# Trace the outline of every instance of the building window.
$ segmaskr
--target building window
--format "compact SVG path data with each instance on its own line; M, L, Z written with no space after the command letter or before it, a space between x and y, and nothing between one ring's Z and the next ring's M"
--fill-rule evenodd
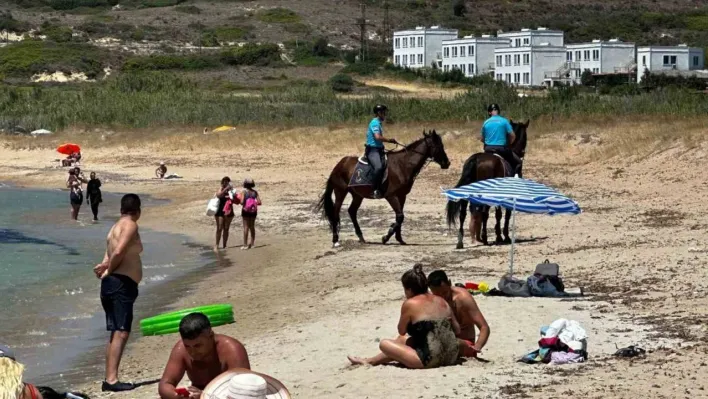
M503 74L500 73L496 74L496 80L497 80L501 81L502 79L502 75Z
M474 64L468 64L468 74L470 75L474 75L475 73Z
M571 62L572 60L572 51L568 51L567 53L566 51L566 60L567 62Z
M468 56L473 56L475 52L474 51L474 47L473 45L469 45L468 48Z
M581 51L576 51L575 54L575 61L577 62L581 61Z
M396 65L400 65L400 57L401 56L397 55L395 57L395 63Z
M699 65L699 56L693 56L693 66L696 67Z
M465 46L460 46L460 57L465 57L465 48L466 50Z
M523 84L527 84L526 85L530 84L530 72L529 74L528 72L523 74Z
M400 38L396 38L394 42L395 42L395 48L398 48L396 49L400 48Z
M642 65L645 66L646 66L646 56L642 56Z
M667 55L663 56L663 62L664 66L675 66L677 57L675 56L670 56Z
M501 55L497 55L496 58L496 65L497 67L501 67L502 65L502 57Z
M416 46L415 39L416 38L412 37L410 39L410 46L411 48L415 48Z
M415 60L416 58L414 54L411 54L410 57L410 65L415 65Z
M523 39L523 43L525 46L529 45L530 41L529 38L525 38Z
M512 74L508 73L506 74L505 75L505 81L509 83L511 82L511 75Z
M460 67L461 70L463 74L466 74L466 68L465 64L461 64Z
M458 49L455 45L455 47L452 47L452 57L457 57L458 55Z
M407 48L408 46L408 38L403 38L403 48Z
M408 63L408 55L403 55L403 65L407 65ZM405 41L404 42L405 44Z
M444 47L443 52L443 57L445 58L449 58L449 47Z
M521 73L514 73L514 82L515 84L519 84L520 83Z
M592 73L594 74L598 74L599 72L599 68L592 68Z
M418 54L418 64L423 64L423 54Z
M599 50L593 50L592 54L593 60L594 61L598 61L599 59Z
M417 38L418 46L419 47L423 47L423 37L419 37Z
M521 45L521 39L515 39L515 47L520 47Z
M449 65L444 65L444 66L443 68L445 72L448 72L449 70Z
M585 50L583 53L583 59L586 61L590 60L590 50Z
M511 55L505 55L505 60L504 65L507 66L511 66Z
M576 69L574 73L576 78L580 78L581 76L581 71L578 69Z
M529 65L530 63L530 54L523 54L523 64L525 65Z

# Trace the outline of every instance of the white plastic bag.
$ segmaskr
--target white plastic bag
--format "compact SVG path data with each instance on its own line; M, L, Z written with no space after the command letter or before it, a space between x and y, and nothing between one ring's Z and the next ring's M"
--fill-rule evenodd
M209 199L206 210L206 216L214 216L217 211L218 211L219 199L216 197Z

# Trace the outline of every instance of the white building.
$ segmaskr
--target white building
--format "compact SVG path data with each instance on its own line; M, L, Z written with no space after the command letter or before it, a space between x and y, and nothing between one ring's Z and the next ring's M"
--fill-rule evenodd
M437 26L433 26L429 28L421 27L417 27L413 30L397 31L393 33L393 60L395 65L403 67L414 68L431 67L434 62L440 68L442 59L442 42L446 40L456 39L459 31L455 30L441 28Z
M618 39L612 39L608 41L594 40L589 43L567 44L566 60L574 83L579 84L582 71L589 70L594 74L629 73L636 65L636 47L634 43L629 43L623 42Z
M510 47L527 47L547 44L551 46L562 47L564 44L564 34L562 31L550 30L544 27L539 27L535 30L525 28L520 31L508 32L498 32L497 37L500 38L506 38L510 40Z
M549 30L545 28L539 28L535 30L525 29L515 32L498 33L497 37L510 39L510 47L495 49L495 66L494 75L496 80L504 81L510 84L522 86L540 86L545 83L551 85L553 81L547 82L546 75L551 72L555 72L565 64L566 51L564 45L564 39L563 32Z
M640 83L646 69L652 73L660 73L663 71L681 71L686 72L704 69L704 53L702 48L693 48L686 45L680 45L678 46L655 46L641 47L637 48L637 82Z
M493 37L489 35L482 35L481 37L467 36L463 38L450 40L446 40L442 42L442 70L448 71L454 68L459 69L467 76L475 76L493 72L495 67L495 49L505 47L509 47L510 39L504 38Z

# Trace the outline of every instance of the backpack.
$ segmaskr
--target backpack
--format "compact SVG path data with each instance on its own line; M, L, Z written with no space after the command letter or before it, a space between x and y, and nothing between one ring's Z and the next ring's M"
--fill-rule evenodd
M245 199L243 207L244 211L248 212L249 213L256 213L258 205L257 200L257 193L254 195L250 195L247 191L244 195Z

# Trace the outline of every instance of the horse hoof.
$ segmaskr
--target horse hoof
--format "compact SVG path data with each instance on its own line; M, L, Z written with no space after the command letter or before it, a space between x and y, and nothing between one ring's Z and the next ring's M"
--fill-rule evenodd
M389 238L385 236L382 236L382 244L385 244L383 245L387 244L387 243L389 239Z
M364 243L366 242L363 236L358 236L359 243Z
M512 243L511 239L507 238L505 239L504 239L503 243L506 244L507 244L507 245Z
M463 243L459 243L456 245L456 249L464 249L464 245Z
M497 239L495 242L495 245L501 245L505 242L501 239Z
M400 245L404 245L404 246L408 244L404 241L402 240L397 240Z
M335 242L333 245L333 248L338 248L342 245L338 242Z

